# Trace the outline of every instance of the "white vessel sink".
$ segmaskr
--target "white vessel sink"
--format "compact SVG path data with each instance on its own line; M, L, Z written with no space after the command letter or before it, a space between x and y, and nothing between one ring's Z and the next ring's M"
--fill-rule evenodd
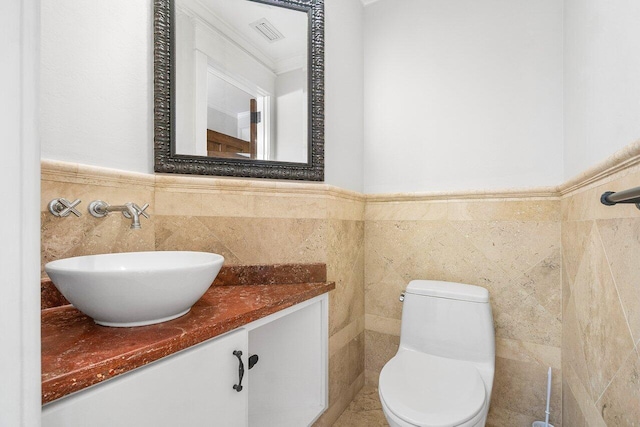
M74 257L50 262L45 265L45 270L58 290L79 310L91 317L100 325L119 327L126 327L148 325L167 321L186 314L194 303L205 293L219 272L224 260L222 256L214 253L179 251L160 251L156 252L132 252Z

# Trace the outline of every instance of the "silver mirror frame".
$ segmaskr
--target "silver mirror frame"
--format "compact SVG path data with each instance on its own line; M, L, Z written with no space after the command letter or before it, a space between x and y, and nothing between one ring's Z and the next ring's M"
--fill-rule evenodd
M252 0L260 3L288 8L305 12L309 18L308 91L309 95L309 146L307 163L296 163L243 159L227 159L201 156L181 155L175 153L175 107L175 91L173 55L175 47L172 35L174 26L173 12L174 0L154 0L154 171L160 173L192 174L256 178L324 181L324 0Z

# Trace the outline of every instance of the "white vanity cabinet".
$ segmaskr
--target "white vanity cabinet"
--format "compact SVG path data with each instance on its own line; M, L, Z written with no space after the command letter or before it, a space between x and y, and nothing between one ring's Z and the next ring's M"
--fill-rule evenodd
M248 324L240 328L149 364L117 377L45 405L42 412L42 427L175 427L198 427L209 426L232 427L252 426L259 427L300 427L310 425L323 413L327 404L327 294L317 297ZM233 388L239 383L239 362L236 351L241 351L244 373L241 392ZM258 354L258 362L249 370L249 355Z
M247 377L243 378L243 389L240 393L233 389L233 385L238 384L238 360L233 351L243 351L243 361L247 352L247 330L240 329L167 357L44 406L42 413L42 427L77 427L210 426L248 426L248 406Z

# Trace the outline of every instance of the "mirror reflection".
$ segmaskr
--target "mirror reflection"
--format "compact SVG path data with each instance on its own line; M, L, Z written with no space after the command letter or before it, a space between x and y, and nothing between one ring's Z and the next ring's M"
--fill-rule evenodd
M252 159L284 162L307 163L309 157L308 122L308 48L309 18L306 12L264 4L249 0L175 0L175 153L180 154L221 158Z

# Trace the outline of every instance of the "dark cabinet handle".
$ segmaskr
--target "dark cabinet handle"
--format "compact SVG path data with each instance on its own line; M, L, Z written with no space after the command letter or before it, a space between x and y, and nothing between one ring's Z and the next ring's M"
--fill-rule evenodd
M243 354L242 351L236 350L237 351L233 351L233 355L237 357L239 362L238 375L239 373L239 383L234 385L233 388L234 389L238 392L242 391L243 387L242 386L242 381L244 374L244 366L243 362L241 358L242 354Z
M249 371L251 369L258 363L259 357L257 354L253 354L255 355L250 356L248 360L248 367Z

